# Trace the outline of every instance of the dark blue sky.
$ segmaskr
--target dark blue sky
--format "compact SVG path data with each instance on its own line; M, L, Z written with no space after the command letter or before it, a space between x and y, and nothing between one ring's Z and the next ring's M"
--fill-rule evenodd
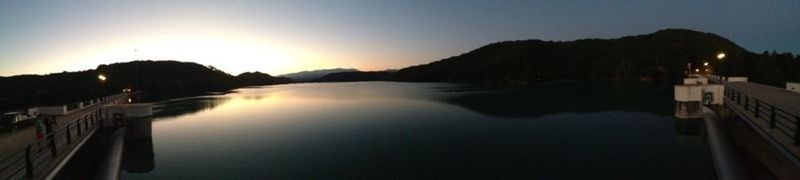
M89 69L103 63L121 62L133 59L174 59L212 65L232 73L256 70L273 74L321 68L352 67L364 70L378 70L420 64L460 54L492 42L523 39L570 40L585 38L614 38L622 36L651 33L664 28L684 28L719 34L753 52L772 51L800 53L800 0L777 1L498 1L366 1L362 0L276 1L238 0L222 1L26 1L0 1L0 76L28 73L43 73Z

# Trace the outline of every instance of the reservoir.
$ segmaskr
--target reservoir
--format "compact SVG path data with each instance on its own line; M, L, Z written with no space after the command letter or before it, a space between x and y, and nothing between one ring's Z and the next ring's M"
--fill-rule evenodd
M669 84L595 82L579 82L544 84L525 87L483 87L471 85L440 83L357 82L353 83L311 83L242 88L226 94L175 99L158 103L152 122L152 138L126 142L122 165L121 179L354 179L419 178L453 179L472 178L494 179L505 178L570 179L715 179L714 169L708 149L702 121L677 120L674 116L673 86Z

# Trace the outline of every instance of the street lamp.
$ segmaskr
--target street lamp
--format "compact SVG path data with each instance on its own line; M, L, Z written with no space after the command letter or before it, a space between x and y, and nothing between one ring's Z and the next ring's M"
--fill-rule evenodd
M105 83L107 79L107 77L103 74L99 74L97 77L100 82L100 91L101 91L100 95L103 96L105 95L106 91L106 87ZM105 101L105 99L102 100Z
M716 56L719 61L723 61L721 60L725 59L726 55L724 52L721 52L716 55L718 56ZM716 65L717 67L716 72L718 72L720 76L721 75L723 66L722 63L715 63L718 65Z

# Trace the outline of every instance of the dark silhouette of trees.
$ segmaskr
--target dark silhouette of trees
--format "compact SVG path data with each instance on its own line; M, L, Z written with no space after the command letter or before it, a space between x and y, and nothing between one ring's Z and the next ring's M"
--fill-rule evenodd
M233 76L210 66L205 66L194 63L171 61L134 61L125 63L118 63L98 66L97 69L77 72L67 72L44 75L24 75L0 78L0 102L0 110L5 110L43 105L60 105L82 101L121 92L125 88L142 91L144 100L151 101L167 98L194 95L217 91L225 91L244 86L276 84L281 83L289 83L289 79L277 78L261 73L245 73L239 76ZM97 79L101 74L108 78L104 81Z
M268 74L262 73L257 71L255 72L249 72L243 73L237 76L236 77L236 78L240 85L250 86L265 85L276 84L280 84L291 83L292 81L291 79L282 77L274 77Z
M713 34L681 29L667 29L644 35L630 36L614 39L586 39L562 42L535 40L507 41L490 44L460 55L421 65L409 67L396 71L352 72L332 73L312 81L319 82L370 81L452 82L521 85L552 81L577 80L659 80L679 82L685 71L688 62L697 67L708 61L712 73L728 76L748 76L751 81L780 87L787 81L800 82L800 57L789 53L764 52L760 54L752 53L724 38ZM195 95L216 91L225 91L244 86L290 83L291 79L271 76L260 72L244 73L234 77L211 66L175 61L134 61L134 62L100 65L97 69L77 72L66 72L43 75L23 75L0 78L0 110L41 105L51 105L77 102L119 92L125 88L143 91L151 101L165 98ZM716 55L723 51L727 57L717 61ZM97 80L100 73L108 77L106 81Z
M402 69L396 73L395 79L401 81L445 81L496 84L529 84L546 81L598 79L631 80L671 80L682 76L688 62L699 66L705 60L711 60L718 52L725 52L729 60L745 58L746 51L728 40L712 34L678 29L669 29L646 35L632 36L606 40L596 39L587 39L565 42L559 42L535 40L508 41L491 44L461 55L426 64ZM732 69L731 74L743 73Z

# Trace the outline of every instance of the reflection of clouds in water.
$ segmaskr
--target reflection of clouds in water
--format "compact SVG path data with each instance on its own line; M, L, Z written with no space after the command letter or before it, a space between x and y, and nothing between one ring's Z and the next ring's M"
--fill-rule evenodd
M307 83L277 86L263 89L245 89L241 91L245 94L255 93L256 94L281 96L281 98L310 99L319 99L348 100L378 98L383 99L390 98L411 100L412 99L425 100L435 98L438 94L432 93L430 89L439 87L450 88L454 88L459 85L444 83L408 83L386 82L349 82L347 83Z
M279 102L297 104L308 103L314 101L331 103L363 100L376 101L402 100L407 101L424 101L454 105L489 116L507 118L536 118L543 115L566 112L580 112L625 111L650 112L661 115L672 113L672 103L662 88L651 84L572 83L566 83L534 86L522 88L499 88L447 83L407 83L385 82L352 82L350 83L309 83L243 88L224 95L212 96L205 96L172 100L162 103L157 110L156 117L173 117L205 111L227 103L237 104L232 106L239 107L251 103ZM590 94L586 89L593 89Z

